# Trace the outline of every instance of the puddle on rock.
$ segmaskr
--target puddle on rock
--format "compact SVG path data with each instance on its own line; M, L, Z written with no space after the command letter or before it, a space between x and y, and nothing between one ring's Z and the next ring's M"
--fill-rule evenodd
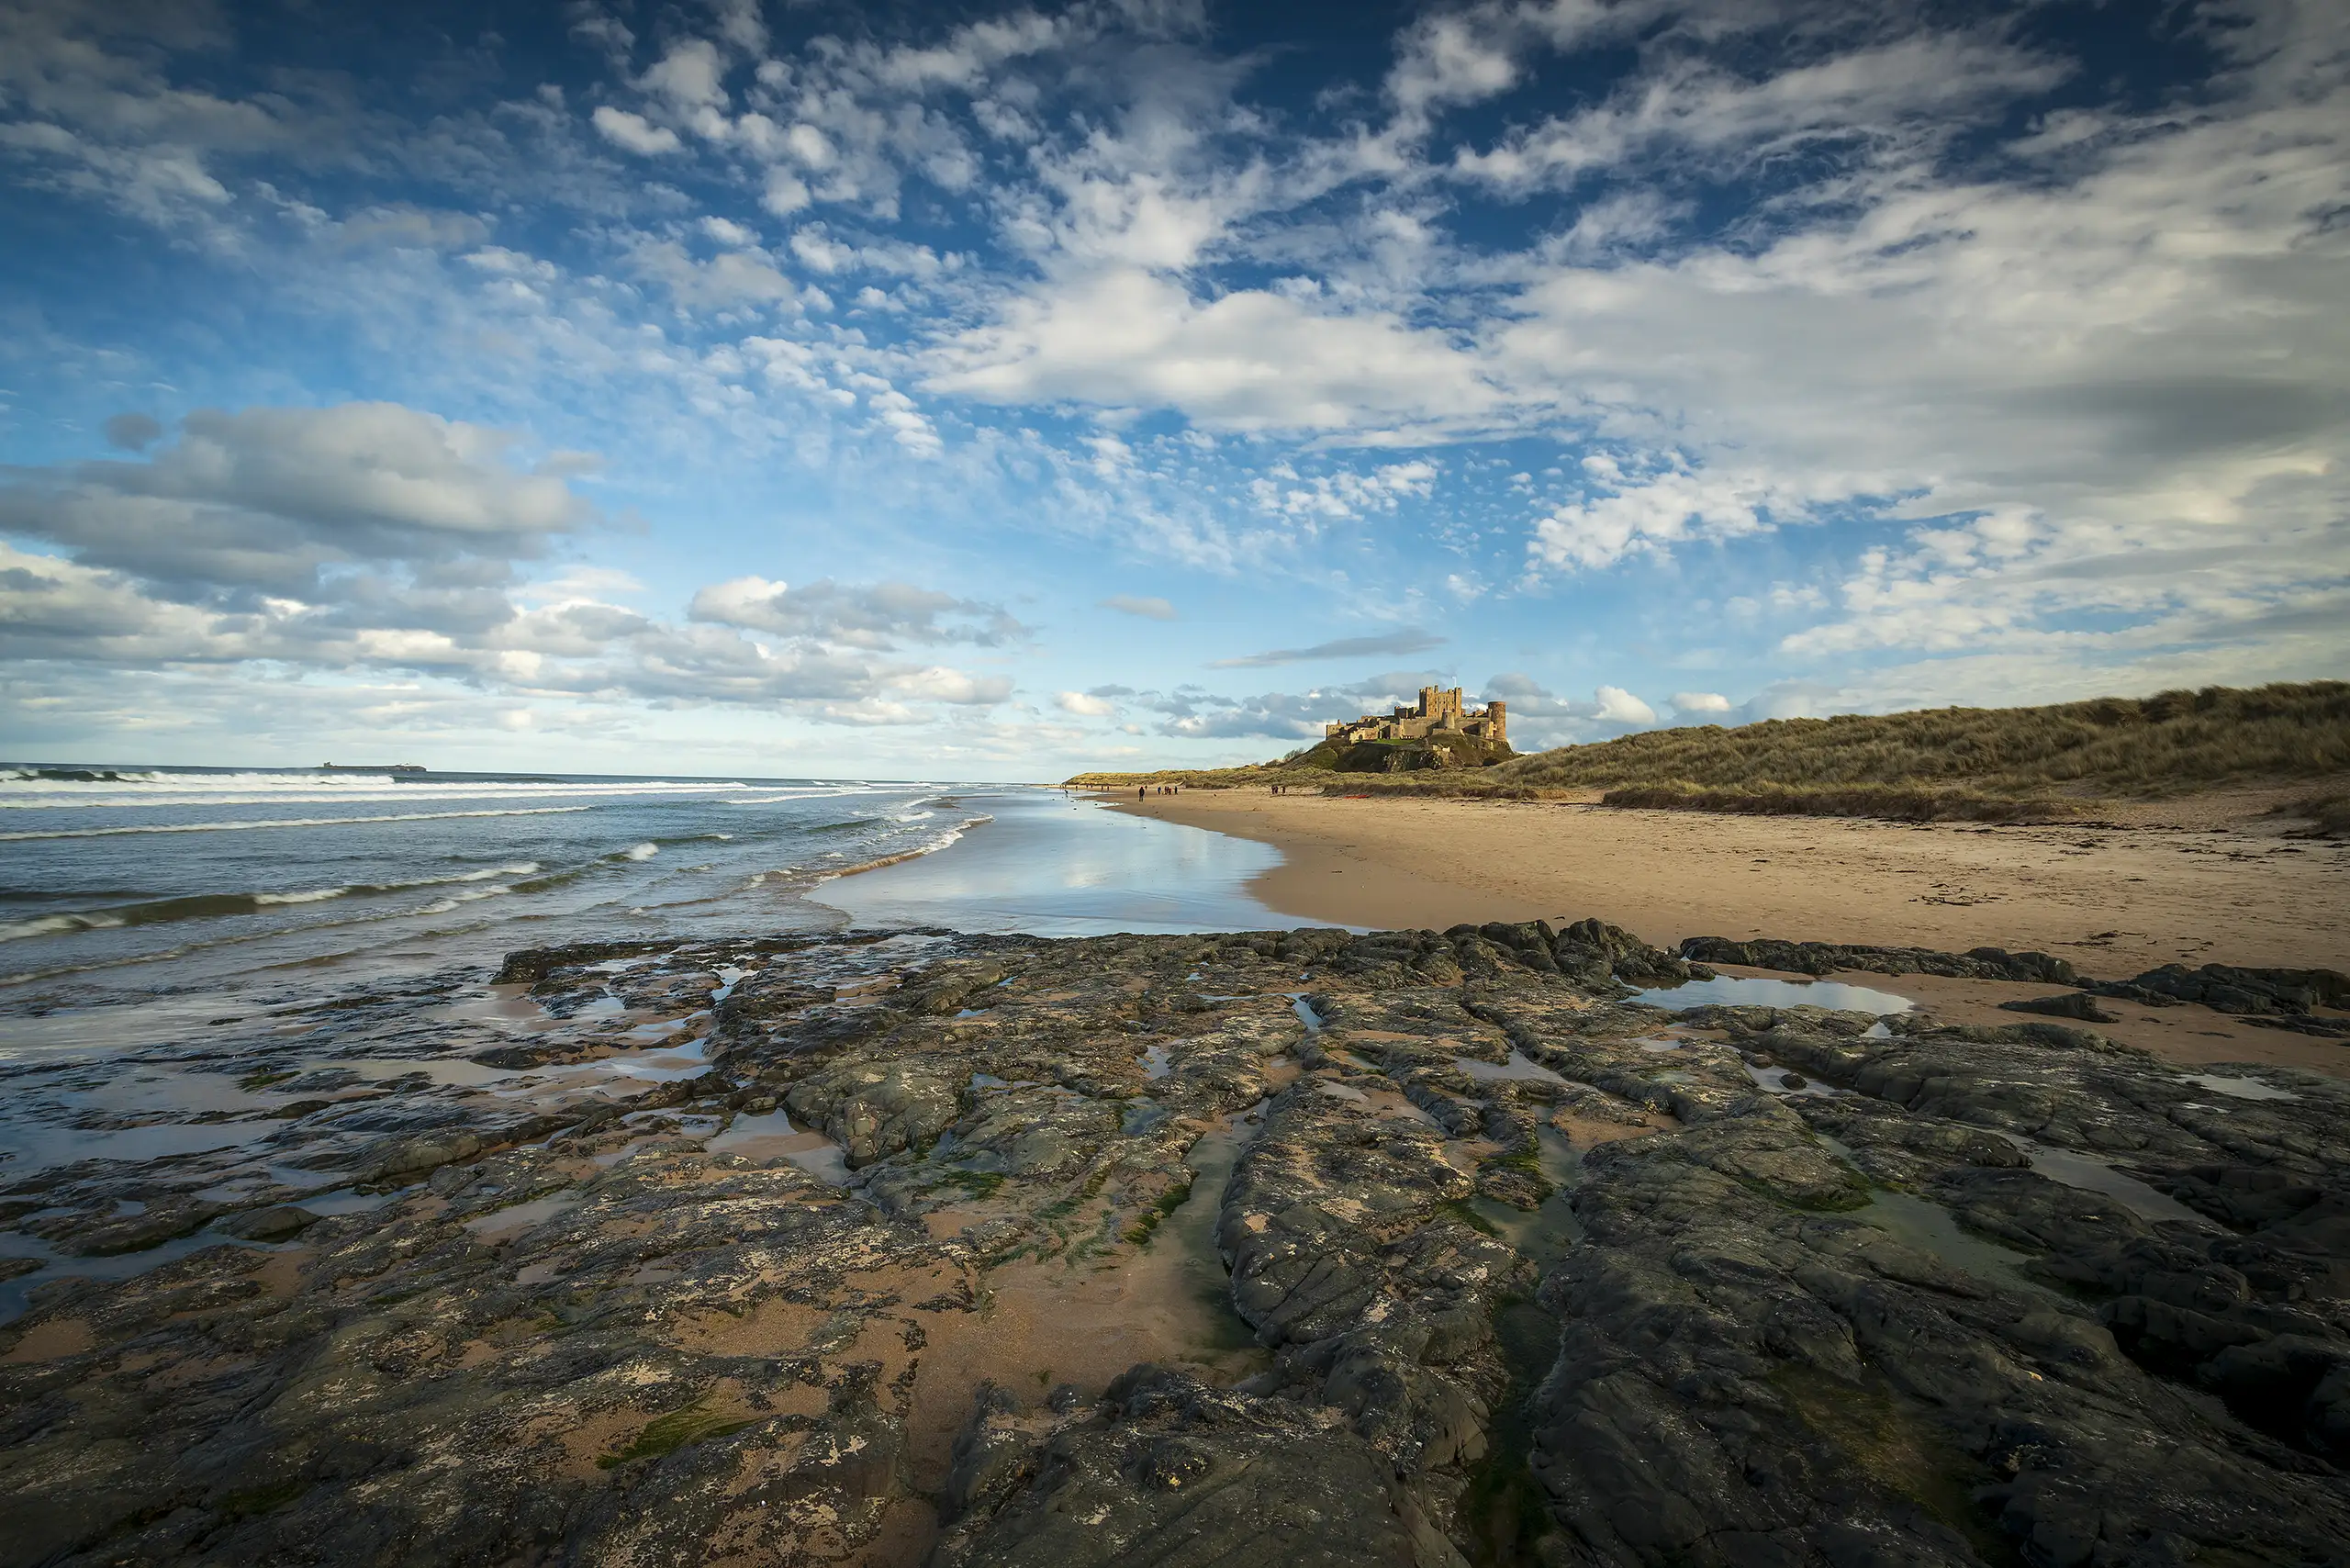
M1182 1293L1198 1306L1197 1329L1204 1349L1221 1355L1248 1352L1251 1372L1270 1364L1254 1334L1232 1305L1230 1277L1218 1243L1217 1231L1224 1194L1241 1151L1261 1128L1261 1118L1252 1124L1246 1113L1197 1140L1184 1155L1184 1162L1193 1172L1193 1182L1185 1201L1169 1214L1147 1245L1155 1252L1160 1246L1171 1248Z
M1948 1210L1928 1199L1870 1183L1867 1204L1841 1216L1870 1225L1953 1269L1993 1284L2020 1288L2053 1299L2063 1299L2062 1294L2022 1271L2031 1256L1965 1231ZM1818 1142L1847 1166L1859 1168L1855 1150L1839 1139L1820 1134Z
M1565 1135L1548 1126L1537 1128L1537 1162L1542 1179L1553 1190L1539 1207L1529 1213L1481 1193L1466 1200L1465 1205L1494 1234L1547 1272L1584 1233L1572 1204L1572 1192L1581 1183L1583 1153Z
M1708 1005L1755 1005L1785 1008L1805 1006L1881 1014L1908 1013L1915 1006L1908 997L1843 982L1787 980L1720 975L1710 980L1694 980L1673 987L1641 991L1633 1000L1676 1012Z
M1535 1543L1550 1528L1540 1484L1528 1462L1533 1450L1536 1411L1533 1396L1558 1358L1561 1322L1531 1299L1518 1298L1498 1302L1493 1318L1495 1341L1508 1375L1508 1383L1488 1426L1488 1452L1470 1467L1469 1483L1459 1504L1460 1517L1476 1546L1478 1562L1512 1563L1536 1561Z
M845 1185L851 1177L843 1148L821 1133L794 1127L786 1111L779 1107L774 1111L754 1115L737 1115L730 1126L709 1139L705 1146L709 1152L733 1154L761 1161L782 1158L830 1185Z
M1758 1086L1774 1094L1830 1098L1852 1092L1807 1079L1796 1086L1786 1082L1792 1070L1776 1066L1762 1068L1749 1063L1744 1068L1749 1076Z
M284 1125L274 1120L214 1123L160 1122L142 1126L113 1130L87 1130L54 1124L26 1123L10 1129L16 1147L8 1152L4 1168L11 1180L33 1171L88 1161L145 1162L167 1157L204 1153L263 1141Z
M12 1322L28 1310L30 1291L56 1280L73 1278L110 1281L129 1279L210 1247L231 1246L256 1251L284 1250L285 1244L273 1245L229 1237L208 1226L191 1234L135 1251L88 1257L62 1255L43 1239L22 1232L0 1232L0 1259L34 1259L43 1266L0 1282L0 1324Z
M2212 1222L2188 1206L2098 1159L2067 1150L2050 1149L2021 1139L2010 1139L2031 1158L2032 1170L2060 1183L2110 1197L2140 1217L2153 1222L2179 1221L2208 1231Z
M1153 1045L1135 1059L1144 1068L1147 1077L1155 1080L1167 1078L1171 1071L1171 1061L1168 1047L1161 1045Z
M2296 1093L2253 1078L2205 1073L2185 1075L2188 1081L2228 1097L2251 1101L2297 1100L2300 1097Z
M518 1070L485 1066L463 1057L415 1058L367 1058L303 1064L315 1070L348 1069L358 1082L377 1083L423 1073L437 1087L476 1087L514 1078ZM296 1092L294 1084L276 1086L281 1092Z
M696 1077L710 1070L706 1056L708 1042L706 1037L647 1055L620 1055L597 1060L588 1065L596 1072L658 1081L667 1081Z
M554 1193L505 1207L464 1220L464 1227L486 1239L505 1239L522 1233L576 1205L584 1195L576 1189L566 1189Z
M1908 1193L1872 1186L1869 1204L1847 1215L1883 1229L1911 1248L1930 1255L1954 1269L1993 1283L2024 1288L2044 1296L2063 1300L2061 1293L2041 1283L2021 1271L2031 1257L1964 1230L1948 1210L1928 1200Z
M1505 1064L1496 1064L1467 1057L1453 1057L1453 1064L1470 1078L1483 1081L1539 1081L1562 1084L1568 1081L1559 1073L1527 1058L1519 1049L1513 1047Z

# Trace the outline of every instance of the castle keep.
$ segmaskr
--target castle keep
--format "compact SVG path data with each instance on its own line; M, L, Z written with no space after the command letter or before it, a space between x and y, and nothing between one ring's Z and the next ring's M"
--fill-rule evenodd
M1472 711L1465 708L1462 689L1422 688L1416 708L1396 707L1390 716L1366 715L1350 722L1330 722L1326 727L1326 741L1347 745L1361 741L1420 739L1453 734L1506 746L1506 703L1495 699L1486 708Z

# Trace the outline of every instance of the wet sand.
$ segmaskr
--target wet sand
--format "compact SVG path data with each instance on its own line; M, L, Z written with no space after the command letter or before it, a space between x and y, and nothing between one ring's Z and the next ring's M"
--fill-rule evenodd
M2350 969L2350 845L2285 838L2274 820L2195 827L1983 826L1612 810L1572 804L1282 796L1236 790L1113 802L1118 810L1254 839L1281 849L1284 863L1248 884L1259 900L1295 919L1374 928L1443 927L1464 921L1604 918L1664 947L1696 935L1919 946L1958 951L1982 946L2050 951L2096 978L2124 978L2168 962ZM2159 1009L2110 1001L2119 1021L2099 1030L2177 1065L2267 1062L2350 1077L2350 1045L2248 1025L2199 1006ZM1996 1004L2051 992L2046 986L1868 975L1853 979L1908 997L1953 1024L2011 1025L2022 1017Z
M1270 906L1301 920L1375 928L1435 927L1468 921L1602 917L1662 946L1696 935L1916 946L1959 951L1983 945L2051 951L2099 976L2129 975L2167 962L2350 968L2350 844L2288 840L2274 824L2208 829L1898 823L1849 819L1753 817L1543 803L1283 796L1237 789L1113 802L1120 812L1195 825L1275 846L1284 863L1252 879L1248 890Z

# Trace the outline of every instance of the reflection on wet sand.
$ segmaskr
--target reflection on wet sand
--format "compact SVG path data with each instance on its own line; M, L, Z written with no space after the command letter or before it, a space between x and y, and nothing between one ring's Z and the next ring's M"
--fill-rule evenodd
M1249 841L1172 823L1146 822L1105 811L1095 803L1039 793L970 832L950 850L825 884L814 896L867 926L949 926L960 930L1080 935L1113 931L1170 932L1272 928L1292 924L1246 890L1248 880L1280 863L1279 852Z

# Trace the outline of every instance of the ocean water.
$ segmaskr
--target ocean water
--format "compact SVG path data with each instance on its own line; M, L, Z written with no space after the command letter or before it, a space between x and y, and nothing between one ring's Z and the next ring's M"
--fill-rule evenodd
M0 768L0 1002L30 991L67 1003L99 992L198 990L254 970L440 963L556 941L744 930L806 930L841 922L804 896L831 877L945 848L991 813L940 784L813 780L44 767Z
M52 1281L132 1273L231 1238L214 1223L118 1254L93 1257L79 1232L91 1212L136 1216L157 1205L296 1201L320 1214L382 1201L347 1183L365 1147L461 1114L495 1120L701 1074L713 1001L770 960L758 938L856 928L907 934L808 956L837 983L940 946L939 930L1071 935L1289 926L1246 890L1279 856L1260 844L1124 814L1036 787L904 781L332 772L316 769L0 767L0 1323L14 1317ZM695 941L697 958L613 958L603 993L582 1007L554 1007L491 978L506 952L596 938ZM516 1047L563 1046L547 1065L517 1064Z
M513 948L593 939L756 935L882 924L1077 935L1109 930L1178 931L1288 924L1245 892L1246 879L1278 861L1264 846L1174 824L1141 821L1035 787L908 781L364 772L293 769L0 766L0 1050L10 1016L240 989L260 980L278 987L494 962Z

